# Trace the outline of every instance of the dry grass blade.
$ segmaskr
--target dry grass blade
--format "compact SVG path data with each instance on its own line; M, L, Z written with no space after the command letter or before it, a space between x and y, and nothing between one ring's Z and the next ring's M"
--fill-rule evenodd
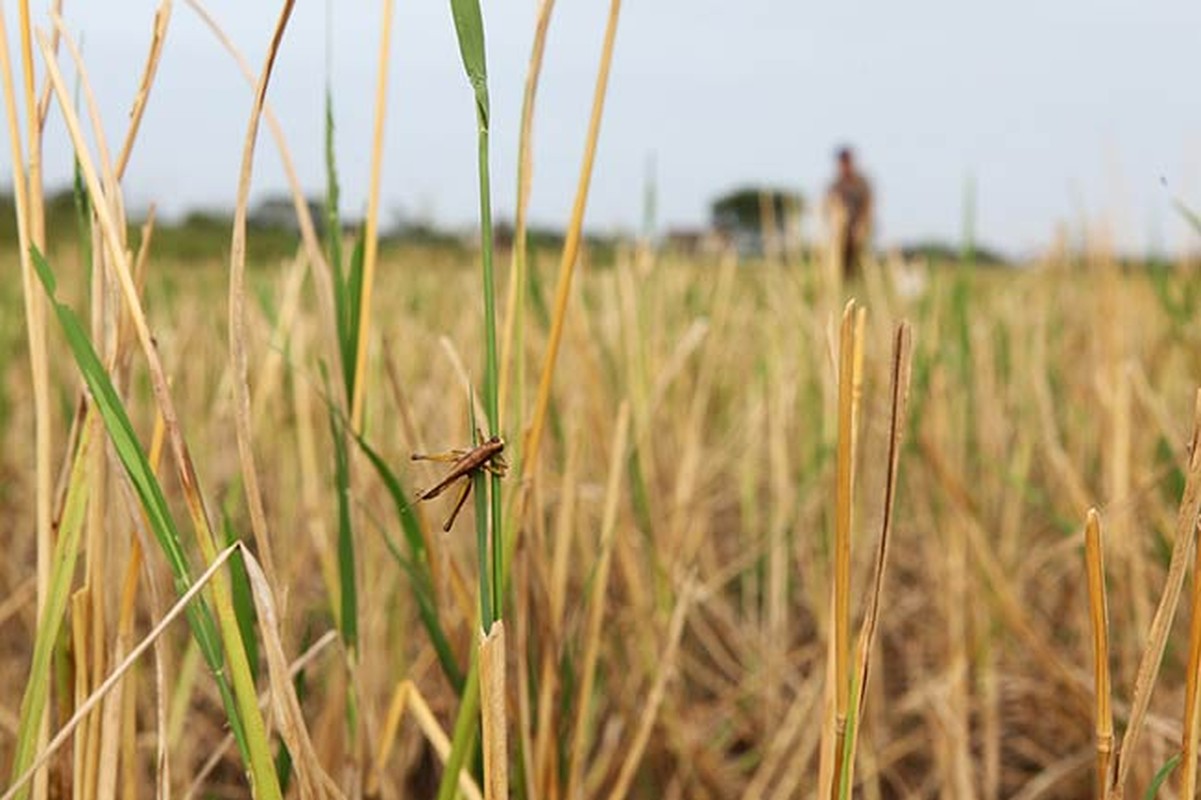
M115 269L139 343L146 358L154 394L164 421L191 517L199 532L199 543L209 561L216 557L216 549L201 495L198 490L199 483L185 443L163 365L143 311L127 254L120 244L123 240L108 204L96 203L94 208L102 233L102 240L111 258L111 266ZM89 153L68 91L57 64L53 61L49 44L43 36L38 38L46 62L47 70L89 192L93 197L103 197L103 191Z
M18 585L14 591L0 603L0 625L5 624L10 618L18 613L36 598L36 577L31 576Z
M235 430L244 488L255 543L271 587L278 587L272 548L254 455L248 370L245 297L245 270L248 203L258 129L272 71L295 0L284 0L259 79L244 141L230 252L229 327L230 355L235 412Z
M94 203L106 202L110 204L114 214L119 218L124 216L117 184L118 179L110 154L97 101L92 90L88 73L83 67L82 54L74 40L69 34L62 18L56 14L51 14L51 20L57 33L66 43L68 52L77 66L79 83L87 112L91 122L96 148L96 155L104 180L105 193L92 199Z
M115 171L118 180L122 177L128 164L159 64L171 14L172 0L162 0L155 14L150 48L133 107L129 115L130 121L126 137L117 159Z
M188 789L183 795L184 800L198 795L204 788L205 781L221 763L235 743L233 735L229 734L213 750L206 762L193 775ZM289 680L293 679L303 670L309 666L332 644L339 640L338 630L329 630L309 646L307 650L290 664L288 672ZM259 696L259 704L261 708L266 708L273 698L269 689ZM164 789L159 796L169 796Z
M479 669L481 716L481 737L483 744L484 774L484 795L486 800L506 800L509 796L507 732L506 697L505 632L503 620L496 620L485 636L481 632L479 644Z
M1180 792L1182 798L1196 798L1198 778L1198 751L1201 738L1201 669L1201 547L1195 552L1191 594L1190 642L1187 666L1183 721Z
M424 736L433 748L441 762L445 765L450 755L451 743L415 684L410 679L403 679L396 687L380 737L375 767L367 786L367 797L378 795L381 782L380 772L387 763L402 718L406 710L412 714ZM483 794L467 770L462 770L459 776L459 791L468 800L482 800Z
M383 18L381 22L376 91L374 106L375 110L369 192L364 234L364 253L361 295L359 302L360 315L354 378L354 395L351 399L351 427L357 433L362 433L362 422L368 339L372 304L371 302L378 250L378 227L380 184L382 173L384 122L386 114L387 83L394 0L383 0Z
M775 775L782 771L786 763L807 763L812 755L811 748L818 743L818 736L810 736L810 747L798 744L806 734L811 734L815 729L820 730L820 726L813 726L812 721L820 711L821 691L818 681L811 681L806 683L783 716L752 778L747 784L741 800L754 800L770 796L767 790Z
M1085 547L1088 584L1090 617L1093 639L1095 711L1096 767L1096 787L1097 797L1103 799L1111 781L1110 769L1112 760L1114 738L1109 667L1108 616L1100 519L1096 509L1090 509L1087 516L1085 530Z
M40 148L39 129L33 106L33 66L28 1L24 0L19 6L27 120L30 134L28 168L22 151L20 127L9 49L9 39L2 6L0 9L0 61L11 155L12 193L16 215L20 270L34 407L34 429L36 549L36 608L40 620L51 590L51 558L54 547L52 511L53 495L51 462L50 405L46 325L46 303L37 288L31 254L31 245L43 246L41 231L41 193L38 158ZM48 739L48 720L43 720L37 743L44 746ZM37 778L35 787L39 796L45 796L46 776Z
M71 622L78 658L75 685L76 702L81 702L92 691L109 665L107 618L108 602L103 591L103 576L107 575L108 531L106 516L107 461L103 447L92 452L86 479L93 484L88 511L86 554L83 584L75 595ZM76 755L74 780L80 795L98 794L108 798L115 790L116 743L120 740L112 729L118 724L122 690L119 684L104 709L84 723L75 738ZM51 17L56 37L65 39L68 50L77 67L79 85L91 123L99 161L104 174L106 194L96 202L108 202L117 219L123 219L124 213L96 99L80 52L57 12L52 10ZM110 372L116 361L121 343L114 337L120 330L120 307L114 308L109 290L110 275L104 258L98 258L92 271L91 300L92 337L104 351L104 362ZM117 656L122 655L127 643L119 641Z
M834 620L836 703L836 715L844 718L848 708L849 618L851 539L853 522L855 441L856 437L855 369L860 342L855 321L857 310L855 302L851 299L845 307L840 332L838 383L839 387L839 426L835 499L834 594Z
M100 741L99 776L96 795L99 800L111 800L117 796L117 770L119 749L123 743L122 731L125 722L126 698L133 693L120 683L104 704ZM141 550L135 539L123 577L117 636L113 659L118 662L126 655L132 638L138 578L142 560ZM128 759L136 756L132 751L123 755ZM126 731L130 737L134 731Z
M38 97L37 105L38 121L38 130L44 131L51 101L52 89L49 80L45 78L42 85L42 89ZM63 0L54 0L50 4L50 13L61 16L63 7ZM56 31L52 38L52 48L55 54L58 55L59 37Z
M1086 749L1074 753L1064 758L1028 782L1019 793L1013 796L1012 800L1045 800L1062 797L1063 788L1060 784L1068 777L1084 769L1090 759L1091 753Z
M242 546L235 544L220 553L199 577L190 589L179 598L167 614L125 658L86 700L76 708L75 712L48 744L47 748L41 751L28 769L9 786L0 800L10 800L71 736L74 731L121 681L125 674L144 652L151 647L173 621L185 611L190 601L196 597L226 562Z
M272 590L258 561L248 550L243 549L242 555L253 592L265 657L270 677L270 698L280 733L288 748L302 797L341 796L335 784L324 772L309 737L291 678L291 673L280 638L280 623L276 613Z
M620 0L611 0L600 64L596 82L584 156L571 217L563 248L555 297L554 310L545 358L539 381L536 405L524 448L521 479L534 474L539 456L540 443L548 412L552 382L563 332L571 284L582 236L583 222L604 105L612 56L621 4Z
M1139 665L1128 724L1116 755L1116 779L1109 796L1120 798L1133 762L1132 756L1139 739L1155 685L1171 626L1177 609L1179 597L1195 545L1198 518L1201 513L1201 446L1201 390L1195 396L1193 425L1187 478L1177 520L1172 553L1168 571L1160 601L1154 616L1146 647Z
M475 419L486 419L485 410L480 395L474 389L469 375L462 358L452 340L446 336L440 336L438 342L440 347L447 358L459 382L462 393L471 403L470 414L473 414Z
M277 318L271 334L269 347L259 374L261 375L256 392L251 401L251 424L253 428L260 424L271 404L279 402L278 394L294 327L301 314L301 294L305 279L307 263L302 254L298 254L286 272Z
M924 433L919 444L926 461L949 497L963 515L964 529L972 557L985 579L989 589L995 596L996 614L1024 645L1029 648L1034 659L1040 663L1048 675L1054 675L1082 713L1091 713L1092 705L1088 691L1075 668L1041 636L1006 573L970 492L930 439Z
M310 266L314 267L318 298L322 314L331 330L335 327L332 273L317 236L310 209L287 143L283 129L270 104L264 100L263 114L275 142L290 191L301 237ZM247 61L199 0L185 0L206 25L226 51L234 60L244 78L253 90L256 85L256 78ZM330 346L327 356L340 372L340 350L335 346ZM335 391L339 390L340 384L334 381L333 387Z
M542 654L537 697L537 732L532 746L534 767L531 777L534 787L529 794L533 797L548 796L558 788L557 754L553 746L557 727L553 720L557 711L554 699L558 691L560 658L563 644L564 611L566 607L569 570L569 556L576 534L576 505L578 482L579 436L570 436L567 443L566 463L561 476L560 503L554 529L547 602L549 624L546 633L549 641Z
M185 502L196 534L197 543L209 563L217 556L216 543L193 462L187 447L158 349L149 329L133 277L121 229L109 203L96 200L93 206L102 244L116 273L126 305L147 364L153 394L167 431ZM243 726L252 761L251 768L263 785L258 787L267 797L277 796L279 791L273 766L266 748L266 735L261 716L255 703L253 681L237 626L228 584L219 573L213 581L215 605L221 621L220 633L226 644L225 653L238 714L247 717L237 723ZM39 44L59 107L76 153L78 167L92 198L103 198L104 193L61 73L46 37L39 33Z
M896 329L892 362L891 411L887 467L881 531L876 553L874 579L857 644L857 667L855 685L858 693L854 708L854 729L849 748L845 785L849 787L853 785L857 737L865 703L871 656L876 636L893 520L900 454L906 423L911 370L911 336L908 324L903 322Z
M589 744L592 701L596 667L601 645L601 626L604 616L609 571L613 549L621 484L627 452L630 416L629 401L622 403L613 439L600 536L600 550L592 584L592 592L584 641L584 653L580 669L581 677L575 707L577 712L573 727L565 797L574 797L580 785L585 752Z
M688 620L688 611L692 609L693 598L697 590L691 578L687 578L676 600L675 610L671 611L671 620L668 624L667 642L656 660L656 675L641 716L628 749L609 796L609 800L620 800L628 795L635 774L646 750L646 744L650 741L664 696L667 692L668 681L675 670L676 658L680 650L680 640L683 636L683 626Z
M499 403L501 419L506 419L510 372L515 370L518 380L514 388L518 398L518 418L523 418L524 408L520 408L524 392L524 340L523 333L526 284L527 214L532 184L532 156L533 116L547 33L555 0L540 0L536 15L535 31L526 75L519 132L519 149L517 167L517 204L515 212L513 250L502 342L499 385Z
M833 748L829 786L823 786L822 793L833 797L846 766L843 761L845 755L841 746L846 729L850 689L849 659L850 655L850 581L851 539L853 523L855 452L859 388L861 384L862 354L862 316L853 299L845 305L840 328L838 359L838 437L835 494L835 533L831 582L832 650L828 680L833 689L833 724L830 737L823 749Z
M680 642L696 590L693 580L688 577L679 595L669 623L665 646L656 663L656 676L642 711L636 732L628 748L617 778L609 795L609 800L621 800L629 795L630 788L657 719L658 713L665 695L668 681L674 673Z
M99 800L110 800L115 797L135 797L137 790L136 708L137 692L126 687L136 687L137 669L131 669L131 679L117 687L105 703L100 739L101 748L98 786L96 795ZM141 541L145 519L134 503L128 507L137 515L125 569L120 600L116 642L112 660L120 663L132 645L137 608L139 577L145 563ZM158 691L156 709L159 772L167 773L165 736L166 724L161 688L163 644L161 639L154 641L154 665ZM148 458L151 469L157 473L160 464L164 432L161 417L156 415ZM152 584L148 581L151 593L157 594ZM165 777L161 786L170 786ZM120 794L117 786L118 778L121 782ZM120 758L121 774L117 774ZM152 603L157 608L157 596Z
M158 777L157 789L160 796L168 796L171 784L168 745L167 693L164 663L166 658L164 641L160 638L155 644L153 660L155 695L155 713L156 765ZM142 565L151 612L154 618L163 617L161 597L157 578L147 562L143 557ZM165 427L161 415L156 413L148 460L157 476L160 467L165 435ZM125 728L126 748L123 752L123 770L128 774L136 771L136 764L134 758L136 724L130 724ZM134 540L137 551L146 553L148 540L147 523L143 513L134 514ZM128 482L123 480L121 484L130 513L139 508ZM135 714L134 702L137 698L130 692L127 717ZM134 792L127 792L122 796L131 796Z

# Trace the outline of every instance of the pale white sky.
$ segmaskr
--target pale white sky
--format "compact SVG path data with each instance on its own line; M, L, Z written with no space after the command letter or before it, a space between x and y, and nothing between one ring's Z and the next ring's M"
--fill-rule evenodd
M1137 252L1158 241L1172 248L1201 245L1170 208L1173 194L1201 208L1200 4L1194 0L1015 0L1002 4L935 0L805 3L776 0L625 0L588 215L593 230L640 225L645 163L656 154L660 228L701 224L712 196L748 180L795 186L815 199L829 177L833 147L853 142L879 190L881 242L959 237L966 179L975 178L980 241L1025 253L1049 242L1057 224L1108 223L1121 246ZM474 112L445 0L419 0L396 3L383 184L385 213L400 209L451 224L469 224L477 213ZM154 201L166 211L233 204L250 95L238 73L191 9L177 0L159 77L124 189L131 207ZM538 108L532 216L545 223L562 224L570 211L608 3L598 0L564 0L555 5ZM365 203L381 4L344 0L333 9L333 76L344 209L355 211ZM324 186L322 139L327 3L299 1L272 82L270 98L283 121L307 189L318 194ZM65 0L65 16L83 44L110 137L118 139L136 86L156 3L151 0ZM535 11L534 0L484 0L493 111L493 202L499 217L513 211L517 118ZM260 0L212 0L210 7L258 68L279 4ZM280 165L264 133L255 179L257 195L284 188ZM67 179L71 157L60 131L51 136L49 181ZM3 3L10 32L15 28L16 3ZM0 179L11 173L4 147Z

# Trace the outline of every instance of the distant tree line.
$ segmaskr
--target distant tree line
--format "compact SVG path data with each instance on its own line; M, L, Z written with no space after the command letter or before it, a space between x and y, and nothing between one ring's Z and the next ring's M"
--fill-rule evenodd
M156 219L152 249L156 256L188 261L221 260L228 257L233 215L231 210L193 209L174 220ZM253 261L287 258L294 254L300 242L300 233L292 197L274 194L255 202L248 213L247 224L253 235L247 239L248 257ZM398 213L381 228L380 248L411 246L472 251L478 247L478 234L472 230L456 231L440 227L428 221L411 219ZM80 232L74 192L69 188L49 192L44 203L49 250L78 246ZM564 237L561 230L543 226L532 226L527 232L527 242L532 253L561 249ZM10 191L0 191L0 241L15 243L17 238L15 205ZM591 235L584 237L593 256L603 262L610 260L616 247L613 237ZM318 235L324 238L327 219L321 199L308 199L309 211ZM494 228L497 244L503 248L511 245L514 234L512 223L499 219ZM128 236L131 243L139 242L141 221L131 217ZM361 221L354 220L344 223L343 235L355 236L361 227Z
M797 230L808 203L801 192L781 187L745 185L715 197L710 204L709 230L744 255L761 255L769 244L763 237L774 237L776 245ZM232 211L193 209L175 221L157 220L153 250L157 256L190 261L227 258L232 221ZM248 225L255 234L248 239L248 254L252 261L291 257L299 243L299 229L291 196L273 195L254 203L248 216ZM381 232L381 247L405 245L472 250L478 245L471 231L451 231L427 221L396 214ZM74 193L69 187L48 193L45 206L49 248L78 245L79 228ZM963 261L962 248L942 241L927 240L901 246L900 253L908 258L923 258L934 264ZM557 252L563 246L563 231L550 226L533 226L526 232L531 250ZM0 191L0 241L17 242L15 206L10 191ZM616 237L592 235L585 238L595 257L603 264L612 258L617 244ZM974 262L983 266L1007 264L1002 253L979 245L973 250ZM512 223L500 219L495 226L496 245L503 249L511 245L514 234ZM320 236L324 236L325 216L321 200L309 199L309 209ZM139 220L130 225L129 240L136 243L140 235ZM351 221L342 233L353 236L360 224Z

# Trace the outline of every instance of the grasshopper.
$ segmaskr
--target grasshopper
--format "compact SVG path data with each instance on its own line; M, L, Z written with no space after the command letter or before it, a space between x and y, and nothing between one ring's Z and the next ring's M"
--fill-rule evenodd
M452 464L451 469L437 484L419 494L418 500L423 501L436 498L457 481L464 479L459 495L449 516L442 527L448 533L467 499L472 487L474 474L482 469L499 476L504 476L508 466L502 455L505 443L501 436L494 436L485 440L481 432L480 437L481 443L469 449L455 449L440 453L411 455L411 461L433 461Z

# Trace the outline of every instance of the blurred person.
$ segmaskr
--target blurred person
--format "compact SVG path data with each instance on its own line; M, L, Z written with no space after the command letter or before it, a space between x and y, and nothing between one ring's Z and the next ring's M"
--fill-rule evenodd
M870 243L873 211L873 196L870 184L857 167L852 149L845 146L838 149L836 155L837 175L828 187L825 199L825 212L830 231L840 256L844 277L849 278L857 272L862 251Z

